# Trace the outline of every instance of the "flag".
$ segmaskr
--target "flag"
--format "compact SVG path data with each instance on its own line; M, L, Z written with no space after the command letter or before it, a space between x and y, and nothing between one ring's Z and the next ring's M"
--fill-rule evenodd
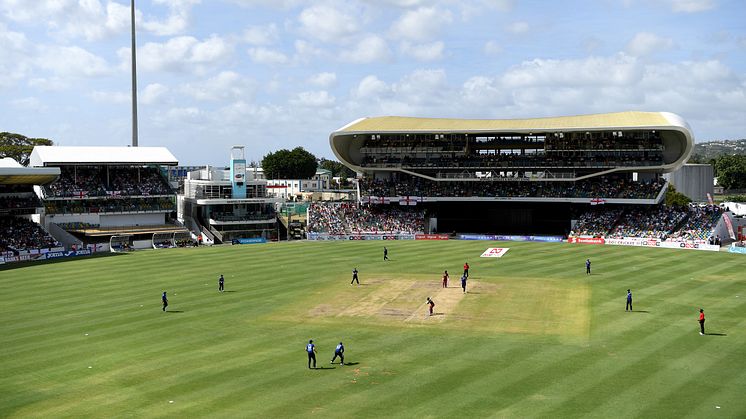
M400 196L398 200L400 206L406 206L417 205L418 198L417 197L405 196Z
M595 199L591 199L590 204L593 205L601 205L605 204L605 200L600 198L593 198Z
M714 201L712 196L709 192L705 195L707 195L708 203L710 205L714 205Z
M74 192L73 195L74 197L83 198L88 197L88 191L76 191L78 192Z
M731 239L736 240L736 236L733 227L732 223L728 214L729 213L724 213L723 215L723 219L725 223L728 230L729 235Z

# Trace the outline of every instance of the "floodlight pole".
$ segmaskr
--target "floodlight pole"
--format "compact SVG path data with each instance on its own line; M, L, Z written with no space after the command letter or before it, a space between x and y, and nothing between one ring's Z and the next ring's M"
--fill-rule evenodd
M136 45L135 22L135 0L131 0L131 41L132 85L132 147L138 147L138 127L137 104L137 88L136 65Z

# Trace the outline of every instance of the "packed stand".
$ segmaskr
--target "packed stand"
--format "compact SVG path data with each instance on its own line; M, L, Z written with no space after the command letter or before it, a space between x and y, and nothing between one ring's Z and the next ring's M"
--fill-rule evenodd
M616 226L607 237L615 238L634 237L660 239L665 240L672 234L687 216L688 212L688 207L666 206L657 206L652 208L636 208L628 209L622 217Z
M661 179L651 181L637 182L620 178L606 177L596 180L587 180L572 182L557 181L553 182L543 181L492 181L488 180L473 182L450 181L436 182L417 177L404 177L397 180L385 180L365 178L360 181L361 192L362 196L388 197L399 196L446 197L519 197L542 198L597 198L652 199L656 198L665 184L665 180Z
M585 212L580 215L573 229L570 233L570 236L605 237L618 221L623 212L623 209L598 209Z
M5 252L10 251L17 252L34 249L45 249L59 247L60 243L53 238L38 224L24 218L8 217L2 217L0 220L0 252Z
M708 205L704 206L690 205L689 210L689 217L679 230L670 236L671 239L686 241L706 241L712 237L712 232L723 213L723 209L716 205Z
M352 203L334 203L328 204L312 203L309 207L308 231L314 233L324 233L336 235L341 235L355 233L373 233L410 234L425 232L425 211L412 208L397 208L375 205L371 206Z
M34 209L43 206L38 198L34 195L30 195L23 196L0 196L0 211L12 213L17 212L20 210Z
M77 198L115 196L133 196L170 195L174 193L157 168L110 167L108 175L110 182L106 185L107 171L106 167L62 167L61 169L61 174L57 181L44 187L46 197L54 198Z
M45 201L44 205L47 213L56 214L110 213L135 212L172 211L176 209L174 202L171 198L160 198L152 197L150 198L132 198L108 199L70 200L57 200Z

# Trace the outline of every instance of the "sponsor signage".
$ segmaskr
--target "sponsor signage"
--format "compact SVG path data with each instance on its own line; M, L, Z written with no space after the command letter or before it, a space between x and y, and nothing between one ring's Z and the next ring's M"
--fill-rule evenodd
M234 239L230 242L233 244L252 244L265 243L267 242L265 238L242 238L238 239Z
M416 234L415 236L415 240L447 240L449 239L449 235L447 234Z
M602 238L588 237L578 237L570 236L572 237L568 237L567 242L569 243L592 244L603 244L605 243L605 239L601 237Z
M716 245L710 245L705 243L670 241L663 241L659 239L651 238L628 237L618 238L604 238L576 237L568 237L568 243L603 244L608 245L629 246L652 247L675 249L688 249L712 251L719 251L720 247Z
M460 240L475 240L498 241L524 241L547 242L563 242L565 237L559 236L533 236L511 235L490 235L468 234L462 234L458 236Z
M735 253L746 254L746 247L739 246L735 246L735 244L731 244L731 245L728 250L731 253Z
M510 249L508 248L489 248L483 252L480 257L485 258L498 258L503 256Z
M91 255L92 251L89 249L82 249L75 251L51 251L43 253L28 254L24 254L16 256L4 256L4 262L17 262L39 260L43 260L74 257Z
M324 233L307 233L307 240L347 240L351 241L366 240L415 240L417 235L413 234L356 234L336 235Z

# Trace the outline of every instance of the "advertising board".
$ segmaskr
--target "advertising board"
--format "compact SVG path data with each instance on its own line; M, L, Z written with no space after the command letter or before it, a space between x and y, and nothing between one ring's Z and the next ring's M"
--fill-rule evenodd
M509 249L510 248L489 248L483 252L480 257L485 258L499 258L506 254Z

